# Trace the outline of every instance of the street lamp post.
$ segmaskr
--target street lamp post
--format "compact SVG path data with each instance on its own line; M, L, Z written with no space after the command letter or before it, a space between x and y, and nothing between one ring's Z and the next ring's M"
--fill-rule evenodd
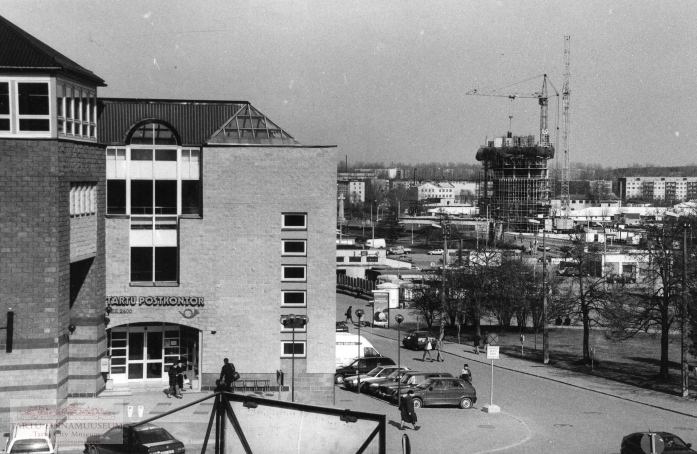
M354 312L358 319L358 360L356 363L357 388L357 393L360 393L360 372L359 367L361 355L361 348L362 348L360 332L361 326L361 319L365 312L361 309L358 309Z
M401 400L401 375L399 371L401 370L401 354L400 356L401 350L401 324L405 318L400 314L395 315L395 320L398 326L398 344L397 342L398 370L397 376L398 384L398 407Z
M291 402L294 402L294 363L296 347L295 342L295 329L305 327L309 320L308 316L302 315L288 314L290 315L281 315L280 321L284 328L292 328L292 345L291 353L292 363L291 370L292 368L291 383Z

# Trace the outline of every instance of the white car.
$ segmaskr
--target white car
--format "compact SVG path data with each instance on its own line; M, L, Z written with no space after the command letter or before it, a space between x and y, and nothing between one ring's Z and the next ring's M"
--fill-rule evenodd
M428 252L429 255L441 255L444 253L443 249L435 249Z
M5 433L4 436L8 438L3 454L25 453L48 454L55 454L57 450L56 434L59 433L49 424L15 424L11 433Z

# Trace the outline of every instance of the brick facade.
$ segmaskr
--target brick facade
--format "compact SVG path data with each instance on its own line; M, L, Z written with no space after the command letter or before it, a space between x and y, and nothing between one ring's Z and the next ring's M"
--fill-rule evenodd
M181 308L134 306L130 314L112 314L110 327L137 322L165 322L189 326L202 331L202 351L201 366L203 386L211 385L219 373L223 358L229 357L244 378L267 378L274 384L276 369L286 372L286 386L290 380L291 359L280 358L281 340L291 341L291 333L281 333L280 314L303 313L309 316L307 333L296 333L296 340L307 340L307 359L295 359L296 397L301 400L303 391L331 403L335 362L335 254L334 233L336 222L335 195L337 154L334 148L285 147L204 147L202 152L203 216L199 219L180 219L179 231L180 283L175 287L134 287L129 283L129 220L117 217L106 220L107 296L204 296L205 305L194 318L186 319ZM307 288L307 308L281 308L281 290ZM295 238L307 238L307 257L281 257L281 240ZM307 265L307 283L281 283L281 267L285 264ZM285 211L307 213L307 231L282 231L282 215Z
M103 233L104 151L98 145L58 140L0 139L0 255L0 324L4 324L7 312L10 308L15 312L13 353L6 353L3 345L0 353L0 412L8 412L10 400L16 397L37 394L51 401L62 402L76 386L69 381L73 375L81 377L79 388L88 393L97 393L104 383L98 371L98 360L103 354L104 326L97 314L104 314L104 237ZM70 182L92 181L97 183L98 202L93 228L97 248L81 266L71 262L71 223L69 213ZM80 346L80 361L72 361L74 347L70 340L84 336L88 331L90 339ZM68 328L72 324L77 328L71 336Z

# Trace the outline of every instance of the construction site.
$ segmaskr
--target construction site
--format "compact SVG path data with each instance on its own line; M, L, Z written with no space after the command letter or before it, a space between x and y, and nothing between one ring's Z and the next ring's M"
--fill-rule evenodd
M560 94L544 73L541 90L531 93L515 93L502 89L482 90L476 89L469 91L468 95L500 97L508 98L511 102L518 98L537 98L540 109L539 139L536 143L534 135L516 136L511 131L512 114L509 114L509 129L505 136L488 140L477 150L476 159L484 164L478 183L479 213L495 221L498 227L494 230L523 231L536 230L550 222L550 211L552 194L548 169L548 162L555 157L555 148L550 138L550 129L548 123L548 85L554 90L557 100ZM554 221L554 226L563 228L567 223L563 221L568 212L569 199L568 180L569 88L569 37L566 36L564 46L564 84L562 93L563 135L563 156L561 190L560 196L562 209L560 219Z

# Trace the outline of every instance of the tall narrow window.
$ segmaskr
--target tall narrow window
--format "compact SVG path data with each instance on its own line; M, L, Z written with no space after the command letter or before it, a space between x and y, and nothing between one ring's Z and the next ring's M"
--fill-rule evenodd
M131 214L153 214L153 180L131 180Z
M10 131L10 110L9 87L9 82L0 82L0 131Z
M153 282L153 247L131 247L131 282Z
M107 180L107 214L126 214L126 180Z

